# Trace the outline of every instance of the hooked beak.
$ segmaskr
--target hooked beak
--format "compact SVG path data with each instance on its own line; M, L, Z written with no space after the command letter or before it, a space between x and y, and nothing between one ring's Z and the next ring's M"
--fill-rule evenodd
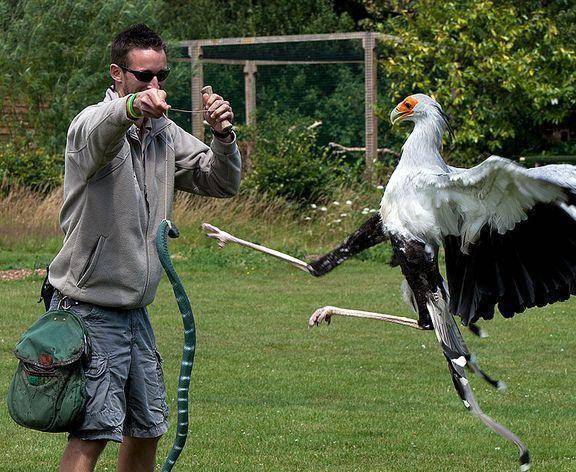
M398 122L403 120L406 116L412 115L413 111L411 110L403 112L398 111L396 106L394 107L390 114L390 120L392 124L393 125L394 125Z

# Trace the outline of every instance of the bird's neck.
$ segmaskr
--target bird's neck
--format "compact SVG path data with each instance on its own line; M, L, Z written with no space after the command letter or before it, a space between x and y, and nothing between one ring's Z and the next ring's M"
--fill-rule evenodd
M416 123L412 132L402 147L402 153L399 165L412 167L416 167L422 169L438 170L444 172L449 170L441 155L442 147L442 143L443 127L432 120L425 121Z

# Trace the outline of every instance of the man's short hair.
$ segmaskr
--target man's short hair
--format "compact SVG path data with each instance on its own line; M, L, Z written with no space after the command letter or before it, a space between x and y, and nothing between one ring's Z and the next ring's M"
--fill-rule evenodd
M167 53L167 48L166 43L162 40L160 36L144 24L137 24L129 27L118 34L114 39L111 45L111 63L127 67L131 66L127 62L127 57L130 50L135 49L153 49L157 51L163 50Z

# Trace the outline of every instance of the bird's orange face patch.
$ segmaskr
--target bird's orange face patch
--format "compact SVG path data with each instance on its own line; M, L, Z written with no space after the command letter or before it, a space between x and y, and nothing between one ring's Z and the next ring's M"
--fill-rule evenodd
M418 100L411 96L409 96L396 107L397 112L405 116L409 115L413 113L413 110L418 103Z

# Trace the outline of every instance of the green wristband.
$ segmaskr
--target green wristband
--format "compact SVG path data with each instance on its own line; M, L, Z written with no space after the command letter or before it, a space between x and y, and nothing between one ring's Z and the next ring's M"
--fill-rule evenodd
M139 114L135 112L134 107L134 102L137 96L137 93L135 93L130 95L127 102L127 109L129 117L133 119L139 119L144 117L145 116L141 113Z

